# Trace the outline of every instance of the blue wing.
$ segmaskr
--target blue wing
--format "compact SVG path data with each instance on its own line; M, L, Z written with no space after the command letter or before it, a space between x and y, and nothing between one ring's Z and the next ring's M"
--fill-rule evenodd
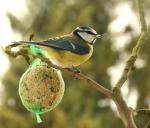
M38 42L34 42L30 41L32 42L28 42L26 43L30 43L32 44L45 46L50 47L61 50L65 50L70 51L74 53L84 55L84 54L88 54L90 50L90 47L84 42L85 43L81 42L76 43L78 42L76 42L77 40L73 42L72 40L67 40L60 38L62 39L51 39L44 41Z

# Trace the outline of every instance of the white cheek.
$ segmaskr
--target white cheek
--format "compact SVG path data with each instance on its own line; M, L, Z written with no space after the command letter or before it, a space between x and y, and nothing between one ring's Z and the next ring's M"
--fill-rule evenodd
M89 42L91 42L96 38L92 35L85 34L88 36L86 36L86 40Z
M96 36L85 33L79 33L82 38L86 41L89 42L94 42L92 41L96 38L94 37Z

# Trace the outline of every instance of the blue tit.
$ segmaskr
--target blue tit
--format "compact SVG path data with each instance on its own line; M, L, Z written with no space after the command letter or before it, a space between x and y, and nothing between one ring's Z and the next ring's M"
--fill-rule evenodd
M35 41L23 41L22 43L34 44L37 47L44 51L47 55L47 56L53 64L63 68L70 68L78 66L85 62L92 56L93 50L93 46L97 39L102 37L100 36L102 35L97 34L97 32L93 29L89 27L77 27L69 34L59 37L51 38L47 40L37 42Z

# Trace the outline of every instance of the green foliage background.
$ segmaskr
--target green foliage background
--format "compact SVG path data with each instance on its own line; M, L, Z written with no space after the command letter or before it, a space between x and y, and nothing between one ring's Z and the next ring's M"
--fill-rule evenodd
M94 53L91 59L87 62L79 67L82 72L103 85L107 88L111 89L110 82L110 77L107 73L108 68L116 63L119 58L119 52L115 51L112 47L112 35L110 35L107 28L111 20L110 13L108 7L113 7L117 1L111 0L108 1L104 0L27 0L30 14L24 16L23 22L22 22L10 13L8 13L14 32L18 32L22 34L24 38L28 39L28 37L31 33L35 33L35 40L40 40L55 36L63 35L72 31L75 27L80 26L90 26L96 29L97 32L106 35L106 38L97 41L94 48ZM46 128L112 128L110 127L119 128L123 128L123 125L121 121L112 110L110 106L106 106L102 107L98 105L98 101L104 99L105 97L97 92L97 91L91 88L81 81L75 79L71 77L67 74L63 73L64 81L65 79L66 89L65 94L63 99L59 106L54 110L48 113L42 115ZM16 59L10 58L11 65L8 71L5 75L3 79L3 83L5 86L6 94L6 98L4 106L0 107L0 128L32 128L36 126L35 119L34 115L28 112L23 106L20 100L18 92L18 83L21 76L24 72L27 69L28 65L22 57ZM150 95L150 86L149 88L150 80L150 69L149 64L150 59L149 48L150 48L147 42L143 49L141 58L146 61L146 65L142 68L133 70L135 71L130 78L130 87L136 89L137 89L139 95L138 100L138 108L145 107L149 108L145 101ZM126 52L131 52L131 49L138 38L134 38L130 44L126 47ZM144 121L142 123L138 123L142 119L137 119L137 122L141 128L142 128ZM10 106L9 102L12 100L15 100L15 104ZM127 33L133 31L132 29L124 32ZM144 119L146 120L150 119L147 115Z

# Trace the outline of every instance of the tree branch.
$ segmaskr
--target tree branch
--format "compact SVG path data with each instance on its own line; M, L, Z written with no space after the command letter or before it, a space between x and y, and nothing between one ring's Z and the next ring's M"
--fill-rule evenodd
M113 100L115 103L117 107L118 111L120 115L121 120L122 120L125 127L126 128L137 128L133 118L133 109L129 107L128 107L121 94L121 92L119 88L115 87L113 91Z
M140 17L141 27L141 33L139 39L136 44L132 51L132 52L129 58L126 63L125 67L120 78L115 86L113 90L113 99L117 107L120 114L122 120L124 124L125 128L137 128L133 119L133 110L129 107L128 107L121 94L121 92L120 90L124 83L127 79L130 72L133 67L136 60L138 56L138 54L142 46L146 40L148 35L147 28L147 27L144 16L143 1L141 0L137 0L138 4L139 13Z
M150 128L150 121L148 121L147 126L146 124L145 128Z
M66 68L61 68L57 66L52 64L49 60L50 59L45 58L41 56L38 57L42 60L42 61L47 63L49 65L53 67L64 71L71 74L73 76L78 79L83 81L87 83L93 87L98 91L106 96L110 98L112 98L112 92L101 85L87 76L81 73L74 72L73 70Z
M126 65L120 78L117 83L115 87L121 88L127 79L129 74L129 73L133 67L136 60L138 56L138 54L142 46L146 40L148 36L148 34L146 22L144 16L143 1L141 0L137 0L138 8L140 17L141 29L141 33L139 39L137 43L133 49L131 54L129 58L126 63Z
M10 45L5 48L5 52L11 56L14 57L16 57L20 55L24 57L29 63L33 61L29 60L30 57L31 59L31 55L33 59L36 58L40 58L42 61L47 63L48 65L49 66L54 67L54 68L62 70L70 74L78 79L83 81L89 84L93 87L98 91L106 96L110 98L112 98L112 91L109 90L104 87L98 83L87 76L83 74L75 72L74 70L66 68L62 68L57 66L53 64L52 63L49 59L41 55L37 54L36 54L33 52L32 51L27 45L21 46L24 48L22 48L17 52L13 52L11 49L14 47L19 46L16 44L23 42L22 41L18 42L12 42L14 43Z

